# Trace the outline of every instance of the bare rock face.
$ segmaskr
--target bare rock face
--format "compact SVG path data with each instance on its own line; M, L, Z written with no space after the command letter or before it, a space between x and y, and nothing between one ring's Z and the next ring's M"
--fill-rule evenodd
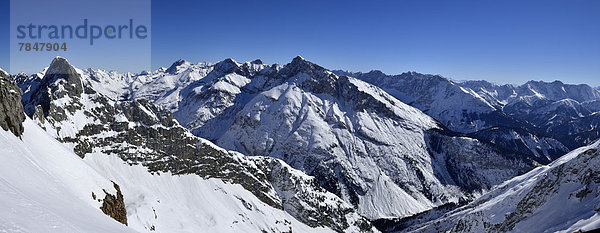
M116 195L112 195L104 190L106 195L100 208L104 213L112 218L125 225L128 225L127 220L127 215L123 196L120 189L119 185L113 182L114 186L117 191Z
M293 213L295 218L312 227L317 227L326 226L337 232L346 232L354 230L360 232L371 232L372 225L366 218L358 216L352 206L336 196L332 193L328 193L325 189L320 186L316 178L298 172L281 160L262 157L253 157L259 168L265 172L270 182L281 198L283 209L288 212Z
M20 88L13 82L7 74L0 70L0 127L5 130L9 130L19 138L22 134L24 129L22 123L25 119L24 109L21 103L22 92Z
M38 104L42 109L46 118L49 114L53 114L52 118L58 120L65 120L67 113L73 113L77 108L76 104L84 91L81 77L73 66L64 58L58 57L53 60L44 76L39 80L29 80L36 83L31 86L28 94L27 92L23 102L26 112L31 118L36 113ZM59 106L52 102L59 99L63 99L64 104ZM19 85L29 85L28 84Z

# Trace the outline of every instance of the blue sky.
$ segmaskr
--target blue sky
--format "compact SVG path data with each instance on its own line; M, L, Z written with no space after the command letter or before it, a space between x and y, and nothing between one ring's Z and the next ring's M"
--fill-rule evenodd
M205 61L218 61L229 57L239 61L249 61L260 57L264 62L285 64L298 54L329 69L341 69L355 71L366 71L377 69L393 74L409 71L438 74L454 79L483 79L500 83L522 83L528 80L560 80L567 83L586 83L600 87L600 1L584 0L562 1L328 1L163 1L153 0L152 5L152 67L168 66L174 61L181 58L194 62ZM1 54L8 54L8 37L5 32L0 38ZM8 11L1 14L3 29L8 27ZM0 60L0 67L7 67L8 56L4 55ZM1 10L7 11L5 5L0 5Z
M0 28L3 33L0 33L0 68L7 70L9 65L9 22L10 18L9 9L9 0L0 0Z

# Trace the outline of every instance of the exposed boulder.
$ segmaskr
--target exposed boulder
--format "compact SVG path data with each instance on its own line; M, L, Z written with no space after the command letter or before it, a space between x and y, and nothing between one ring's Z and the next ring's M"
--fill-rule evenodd
M104 213L112 218L125 225L128 225L127 220L127 214L124 202L124 199L120 189L119 185L113 182L115 188L117 192L115 195L109 193L104 190L106 195L100 208ZM93 197L96 196L92 193Z

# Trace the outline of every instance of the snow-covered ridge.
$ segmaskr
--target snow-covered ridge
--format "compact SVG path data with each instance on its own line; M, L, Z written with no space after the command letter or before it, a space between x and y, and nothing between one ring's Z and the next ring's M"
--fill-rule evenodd
M463 232L573 232L581 230L586 231L600 228L600 173L600 142L596 142L591 145L579 148L563 156L547 166L537 168L521 176L516 177L500 185L474 202L449 213L438 219L425 224L411 227L406 231L425 232L437 232L442 231Z

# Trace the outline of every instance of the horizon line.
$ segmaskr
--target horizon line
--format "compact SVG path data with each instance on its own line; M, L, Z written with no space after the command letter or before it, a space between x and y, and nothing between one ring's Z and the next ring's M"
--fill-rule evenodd
M395 76L407 73L415 73L423 75L438 76L455 83L462 83L476 81L484 81L496 85L508 85L519 86L524 85L530 82L539 82L548 83L559 82L568 85L587 85L595 89L600 88L600 85L596 86L588 83L568 83L562 80L556 79L555 80L529 79L520 84L516 83L500 83L483 79L457 79L446 76L442 74L436 74L424 72L420 72L415 70L409 70L394 74L387 73L379 69L372 69L368 71L357 71L346 69L330 69L322 66L305 58L300 55L296 55L292 60L292 61L297 58L307 61L313 64L318 65L329 71L339 71L351 73L360 73L364 74L374 72L380 72L387 76ZM87 67L88 68L79 68L71 63L68 58L60 56L55 56L48 66L44 66L40 71L32 73L22 72L8 72L1 67L0 70L1 70L10 75L26 74L28 77L36 74L43 73L51 64L54 59L61 58L66 59L74 68L82 70L99 70L107 72L115 72L119 74L130 74L139 75L143 73L150 73L158 71L161 69L167 69L176 63L182 61L187 62L193 65L205 64L212 65L228 60L231 60L240 64L251 63L256 61L260 61L263 64L271 66L277 65L284 66L290 64L291 61L284 64L280 63L271 63L273 64L264 63L259 57L251 61L240 62L231 57L229 57L219 61L213 62L206 61L192 62L183 58L180 58L171 63L168 67L162 66L149 70L144 70L132 72L125 72L114 69L107 69Z

